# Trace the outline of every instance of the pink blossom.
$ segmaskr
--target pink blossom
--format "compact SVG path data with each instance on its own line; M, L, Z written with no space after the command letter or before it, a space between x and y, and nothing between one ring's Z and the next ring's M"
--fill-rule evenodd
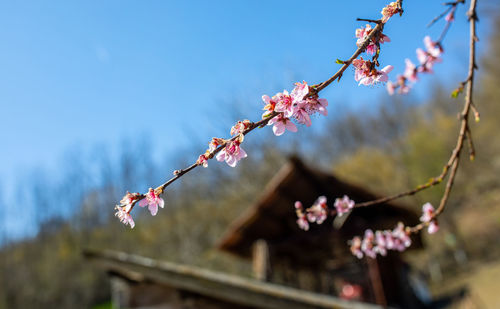
M307 126L311 126L311 121L310 116L316 113L319 113L326 116L328 114L327 110L328 102L325 98L318 98L318 95L314 95L309 97L308 97L303 100L296 103L296 110L293 116L298 122Z
M365 231L365 232L363 240L362 239L361 249L365 255L369 257L374 258L376 257L376 252L374 249L374 239L375 239L373 231L369 229Z
M270 116L272 112L274 112L276 106L276 102L267 95L263 95L262 98L262 99L266 104L263 109L265 111L262 115L262 119L266 118Z
M388 76L387 74L391 71L392 71L393 67L392 65L388 65L381 70L377 70L373 71L371 75L366 76L362 77L359 81L359 85L373 85L382 82L384 82L388 81Z
M417 76L417 70L415 64L414 65L410 59L405 59L406 66L404 74L404 77L409 80L413 82L417 81L418 77Z
M224 148L217 154L216 159L221 162L226 160L226 162L229 166L234 167L236 166L238 161L242 159L247 157L246 153L240 146L242 139L242 138L232 141L228 142Z
M375 245L374 250L376 253L381 255L384 256L387 254L387 244L386 235L381 231L376 231L375 234Z
M396 228L392 231L392 235L391 236L394 243L394 249L398 250L399 251L403 251L408 247L411 245L411 239L409 236L408 232L407 232L403 223L399 222Z
M425 36L424 39L424 44L429 54L436 58L440 56L442 54L443 50L440 44L431 40L430 36Z
M303 211L303 207L301 202L300 201L296 201L294 205L294 206L296 210L297 218L298 218L296 222L301 229L306 231L309 230L309 221L308 221L306 216Z
M321 224L326 220L327 216L327 203L326 205L327 200L325 196L320 196L311 207L306 210L307 214L307 218L309 222L313 223L316 222L317 224Z
M440 54L442 54L443 50L440 44L432 41L428 35L424 39L424 43L427 50L425 51L420 48L416 49L417 57L421 65L418 69L419 72L426 73L432 73L432 69L435 63L441 62Z
M243 121L239 121L231 128L230 133L232 135L242 134L243 132L251 126L252 122L249 120L245 120Z
M354 208L355 202L352 200L346 195L344 195L343 198L338 198L335 200L334 207L336 208L337 214L339 217L346 213L352 209Z
M216 149L221 145L222 145L227 141L225 140L220 138L214 137L209 144L209 147L208 152L212 152Z
M382 44L380 43L390 42L390 38L385 35L381 33L380 33L376 35L376 38L372 38L368 45L366 47L366 53L369 54L374 54L378 48L377 43ZM356 29L356 32L355 32L357 40L356 44L358 47L362 46L373 29L372 29L371 25L368 24L363 28Z
M158 211L158 206L162 208L164 208L164 200L160 197L159 196L156 191L151 188L150 188L145 198L140 201L139 204L140 207L144 207L147 205L150 212L152 216L156 215Z
M410 91L411 87L407 84L407 79L406 77L402 75L398 75L397 77L397 81L395 83L391 81L387 82L387 90L389 94L389 95L393 95L396 89L397 89L399 94L406 94Z
M292 97L294 102L299 102L303 100L308 95L309 91L309 87L307 84L307 82L303 81L302 83L298 82L295 83L295 86L291 93L291 97Z
M381 14L383 15L382 22L385 23L389 20L388 19L397 13L401 12L400 11L399 7L397 2L392 2L382 9Z
M208 166L208 164L209 152L207 151L206 153L199 156L196 162L197 165L201 165L205 168L209 167Z
M122 207L117 205L115 208L117 211L115 214L115 215L120 221L122 223L126 225L128 225L132 228L136 227L135 226L135 223L131 216L129 212L130 210L130 206L128 206Z
M291 132L297 132L297 128L295 124L288 118L284 117L283 114L279 114L273 118L268 122L268 125L273 125L273 131L276 136L280 136L281 135L287 130Z
M422 222L428 222L433 219L433 217L435 210L431 203L425 203L422 207L422 211L423 213L419 220Z
M114 208L118 211L114 215L119 218L120 221L126 225L130 225L132 229L135 225L135 224L130 214L130 212L134 203L139 199L140 195L139 193L131 193L127 191L127 192L121 200L119 205L118 205Z
M422 211L423 213L421 217L420 216L420 221L424 223L428 223L428 233L431 234L435 233L439 230L439 226L436 219L434 219L435 214L435 210L431 203L425 203L422 207Z
M127 206L131 208L133 203L134 203L139 199L140 195L139 193L131 193L127 191L127 192L123 197L120 202L120 206L121 205Z
M295 110L294 108L293 99L289 94L287 90L284 90L283 93L279 93L274 96L273 96L272 100L276 102L275 111L284 113L285 118L286 117L290 117L294 114Z
M315 97L311 97L306 99L306 104L305 104L308 114L312 115L313 114L317 112L327 117L328 113L327 109L328 103L327 99L322 98L318 98L317 96Z
M293 116L300 124L304 124L308 127L311 126L312 123L309 115L306 109L305 108L304 104L298 104L299 108L298 107L293 115Z
M386 255L388 250L392 250L403 251L411 245L411 239L409 236L409 232L407 232L404 225L400 222L394 230L377 231L374 233L371 229L366 230L363 238L355 237L349 242L351 246L351 251L356 257L361 258L365 255L372 258L375 258L377 254L384 256Z
M309 230L309 224L308 220L307 220L305 215L300 215L302 216L298 217L297 221L296 221L300 229L307 231Z
M360 57L360 59L355 59L352 63L355 68L355 80L359 81L359 85L372 85L381 82L385 82L389 79L387 74L393 69L393 66L389 65L385 67L381 70L376 70L373 63Z
M434 220L430 222L428 228L428 232L429 234L433 234L439 231L439 226L437 220Z
M359 236L355 236L350 242L350 247L351 253L357 257L359 259L361 259L364 255L362 250L361 249L362 244L362 240Z

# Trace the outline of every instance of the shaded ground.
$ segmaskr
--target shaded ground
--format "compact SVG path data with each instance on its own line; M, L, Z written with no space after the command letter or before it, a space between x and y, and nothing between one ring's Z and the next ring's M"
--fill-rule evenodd
M466 297L460 301L454 302L451 308L481 308L490 309L500 308L500 291L498 285L500 281L500 261L473 266L469 270L453 276L448 276L445 281L433 284L432 289L434 295L438 298L443 295L452 294L465 287L467 291Z

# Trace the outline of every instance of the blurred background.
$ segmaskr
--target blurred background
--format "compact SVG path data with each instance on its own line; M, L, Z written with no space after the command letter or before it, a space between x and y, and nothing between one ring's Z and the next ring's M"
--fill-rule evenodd
M444 42L443 62L435 65L435 74L423 76L408 96L388 96L384 86L358 87L352 69L320 94L330 102L328 117L315 117L311 128L300 126L298 132L275 137L269 128L248 135L243 146L249 156L234 169L213 160L207 169L196 169L166 190L166 208L153 218L140 208L133 211L136 229L125 228L114 216L113 207L127 191L144 192L170 178L173 170L193 163L213 136L228 137L230 127L239 119L259 120L263 103L260 96L293 89L293 82L305 80L311 85L328 79L338 68L335 59L347 59L355 49L355 29L364 25L355 18L377 18L385 0L351 2L317 1L312 4L295 1L155 1L5 2L0 5L0 106L2 111L0 169L0 308L88 308L108 305L111 297L105 272L84 260L82 249L110 249L247 276L251 276L251 263L220 252L215 246L230 223L254 202L265 186L293 153L315 167L384 196L414 187L439 174L459 134L457 116L464 98L450 99L450 93L466 78L468 58L467 6L459 6L455 21ZM498 299L500 267L500 140L497 133L500 128L500 13L497 1L479 1L479 68L474 99L482 120L472 127L477 153L474 163L464 157L447 210L440 219L441 231L431 237L424 235L425 249L407 256L408 262L425 276L435 296L466 285L480 307L490 308ZM428 22L445 9L440 1L404 1L405 15L393 17L384 29L393 42L382 45L381 64L395 66L390 79L403 72L405 57L416 62L415 49L423 46L424 35L439 36L444 20L427 29ZM438 203L443 190L441 185L405 200L417 213L424 202Z

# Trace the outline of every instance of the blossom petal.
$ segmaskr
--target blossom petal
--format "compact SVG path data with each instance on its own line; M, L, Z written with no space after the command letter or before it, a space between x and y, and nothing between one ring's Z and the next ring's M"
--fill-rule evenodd
M277 136L281 136L285 131L285 127L282 122L276 122L273 127L273 133Z
M148 208L152 216L155 216L157 214L158 210L158 204L156 203L152 203L150 204L149 204Z
M220 151L216 156L217 161L221 162L225 160L226 154L225 149L224 149Z
M286 122L285 126L288 131L293 132L297 132L297 128L295 124L291 121L286 121Z

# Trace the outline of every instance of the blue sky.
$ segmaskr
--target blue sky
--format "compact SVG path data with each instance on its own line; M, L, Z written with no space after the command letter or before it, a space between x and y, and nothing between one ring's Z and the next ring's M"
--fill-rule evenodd
M168 153L177 146L190 145L192 132L197 132L196 142L222 133L220 128L232 126L224 117L218 117L231 99L238 98L247 105L239 107L248 113L248 119L259 119L262 94L273 94L286 84L290 90L294 81L305 80L312 84L325 80L338 69L335 58L347 59L355 49L354 30L366 23L355 22L355 17L378 18L380 10L389 1L373 0L349 1L234 1L4 1L0 6L0 107L2 112L1 131L0 172L4 186L10 191L19 177L36 167L56 168L62 153L75 146L86 148L99 143L117 146L124 137L148 136L158 153ZM394 17L386 26L385 32L393 41L383 45L381 60L383 66L390 64L396 66L391 77L403 70L404 58L415 59L415 51L427 33L436 38L443 26L442 22L427 30L426 23L443 10L442 1L405 1L405 15ZM435 77L426 77L415 88L414 97L423 98L430 94L427 86L438 80L451 87L466 77L468 27L465 18L466 7L462 6L445 42L444 62L436 67ZM358 87L353 79L353 70L348 70L340 84L334 84L321 94L330 101L330 112L340 113L347 105L356 108L366 108L387 97L384 87ZM483 19L479 26L480 38L487 38L488 22Z

